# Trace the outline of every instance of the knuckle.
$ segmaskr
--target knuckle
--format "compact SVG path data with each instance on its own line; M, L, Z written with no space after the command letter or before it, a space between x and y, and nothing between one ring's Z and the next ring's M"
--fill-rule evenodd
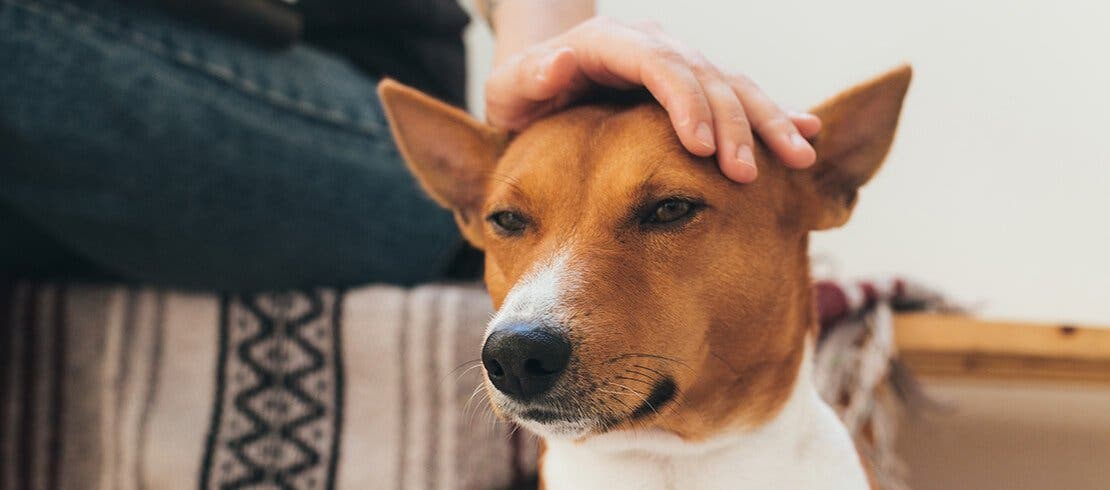
M698 119L702 119L711 115L711 108L705 96L698 87L689 85L683 85L667 92L667 93L660 102L670 111L678 109L682 112L687 112Z
M648 50L649 55L652 56L653 60L660 63L673 64L686 64L684 56L672 47L664 43L657 41L653 41L649 43Z
M707 99L705 95L697 84L680 83L676 86L673 85L666 87L664 96L667 103L682 104L680 105L689 106L693 110L702 111L703 107L705 111L709 111L709 107Z
M787 132L793 130L793 125L787 117L781 111L769 117L757 122L753 125L756 130L761 132L765 131L780 132Z
M686 59L691 70L701 78L706 77L720 77L717 68L706 58L701 53L695 52L691 52L686 55Z
M728 124L742 129L746 131L750 131L749 126L749 121L742 109L734 108L727 113L725 119Z
M672 87L674 92L684 97L691 98L699 98L703 100L707 100L709 96L701 84L695 79L691 77L681 76L677 76L665 80Z
M733 91L727 85L716 80L702 80L701 84L704 89L707 96L718 106L722 108L722 111L730 117L734 113L743 114L743 107Z
M758 89L758 87L750 78L745 75L741 73L731 73L727 75L728 80L735 86L746 89L754 88Z
M721 125L736 131L750 132L749 121L745 112L741 104L732 95L731 100L713 92L714 101L713 110L715 119L717 119Z

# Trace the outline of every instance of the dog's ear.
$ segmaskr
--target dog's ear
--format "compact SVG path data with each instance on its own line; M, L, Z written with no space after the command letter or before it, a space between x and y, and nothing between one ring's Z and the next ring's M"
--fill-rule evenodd
M821 118L823 125L821 132L813 141L817 156L817 162L814 168L800 172L812 190L811 195L815 199L808 208L808 229L819 230L841 226L847 221L855 204L858 188L867 182L878 170L892 144L904 98L911 79L912 71L908 65L904 65L845 91L810 111Z
M479 215L487 180L508 140L508 134L481 123L465 112L412 88L385 78L378 86L378 93L391 127L394 139L408 167L431 198L444 207L454 212L456 220L465 238L478 248L482 248L481 220Z

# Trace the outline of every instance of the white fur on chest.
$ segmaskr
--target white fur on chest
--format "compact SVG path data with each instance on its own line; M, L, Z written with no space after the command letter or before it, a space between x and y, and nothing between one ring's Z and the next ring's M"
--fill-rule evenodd
M694 443L686 442L674 435L661 432L630 431L604 434L579 442L549 439L543 461L542 476L546 490L665 490L827 489L856 490L869 489L866 476L848 432L813 387L807 354L790 399L772 421L758 428L718 436L706 441Z

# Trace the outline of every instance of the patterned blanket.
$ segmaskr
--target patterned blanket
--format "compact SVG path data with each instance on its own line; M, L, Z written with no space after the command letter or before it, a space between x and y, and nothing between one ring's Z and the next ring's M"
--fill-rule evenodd
M432 285L409 289L379 286L347 291L325 289L252 295L220 296L123 287L21 283L0 288L0 490L45 489L416 489L524 488L535 470L536 440L495 420L484 403L477 358L483 330L491 312L487 295L477 285ZM891 449L895 417L893 397L887 396L892 351L890 305L909 296L906 286L892 281L887 289L825 284L817 288L827 329L817 357L819 387L840 411L889 489L900 488L901 472Z

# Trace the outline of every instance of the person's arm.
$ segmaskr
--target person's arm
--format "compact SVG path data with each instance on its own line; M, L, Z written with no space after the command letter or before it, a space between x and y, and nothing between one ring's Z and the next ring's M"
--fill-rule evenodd
M682 144L693 154L703 156L716 155L723 174L742 183L756 179L753 151L753 129L787 166L806 167L815 163L815 152L805 139L819 132L821 122L813 115L784 111L744 75L723 73L699 53L667 35L654 23L627 24L603 17L595 17L593 0L476 0L480 11L492 24L497 41L494 68L486 84L486 116L492 125L516 130L574 100L599 85L621 88L645 86L667 111Z
M595 16L595 0L478 0L479 11L485 18L495 32L496 39L494 65L499 65L510 56L565 32L582 22Z

